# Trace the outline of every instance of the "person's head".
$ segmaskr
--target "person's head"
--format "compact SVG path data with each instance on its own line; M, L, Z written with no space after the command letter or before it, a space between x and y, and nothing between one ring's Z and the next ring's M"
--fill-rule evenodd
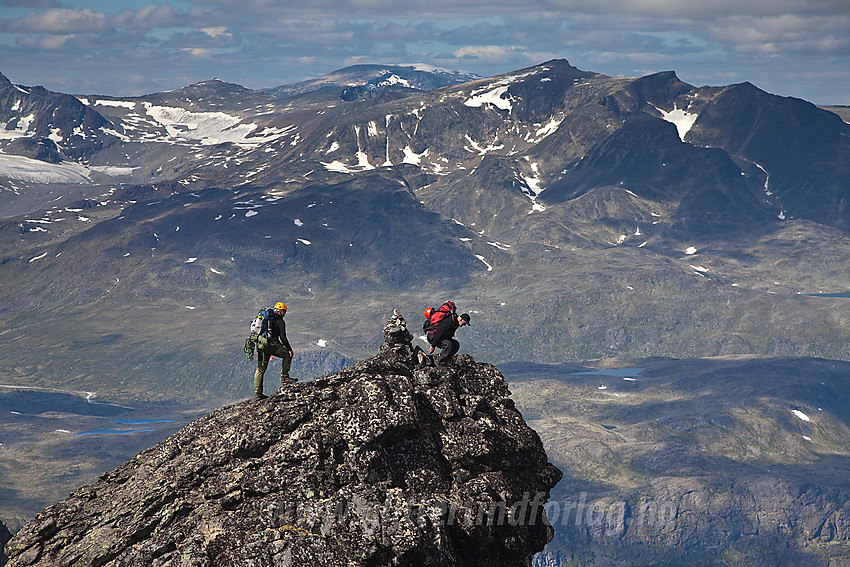
M467 313L465 313L460 315L458 319L458 323L462 326L466 325L470 325L470 315Z
M287 309L286 305L282 302L278 302L274 305L273 309L278 315L283 316L284 316L287 310Z

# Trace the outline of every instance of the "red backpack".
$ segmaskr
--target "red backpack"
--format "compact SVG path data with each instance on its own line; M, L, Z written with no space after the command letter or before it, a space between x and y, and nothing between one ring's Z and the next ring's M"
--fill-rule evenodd
M452 301L447 301L439 309L430 308L426 309L425 312L426 319L423 325L423 331L430 335L435 331L438 323L448 316L456 316L456 306Z

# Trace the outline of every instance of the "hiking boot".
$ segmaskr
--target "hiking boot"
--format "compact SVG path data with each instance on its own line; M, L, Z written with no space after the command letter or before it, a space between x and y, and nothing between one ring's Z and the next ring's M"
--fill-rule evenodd
M255 399L267 399L268 397L268 396L262 393L255 393Z
M281 378L281 384L282 386L293 383L298 382L298 379L287 376Z

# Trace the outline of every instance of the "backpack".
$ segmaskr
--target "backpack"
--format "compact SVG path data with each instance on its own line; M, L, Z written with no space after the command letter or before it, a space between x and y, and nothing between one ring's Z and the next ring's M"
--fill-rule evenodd
M423 331L429 335L433 335L438 323L443 320L447 316L454 316L456 311L456 307L454 303L450 301L447 301L438 309L431 307L425 310L426 321L423 324Z
M264 308L259 310L258 314L252 321L250 328L250 336L262 336L268 338L268 334L270 329L270 321L278 315L270 308Z

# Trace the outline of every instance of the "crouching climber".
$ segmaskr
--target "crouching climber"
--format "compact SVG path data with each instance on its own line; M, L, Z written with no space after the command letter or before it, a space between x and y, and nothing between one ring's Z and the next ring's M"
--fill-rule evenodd
M470 324L470 317L467 313L456 315L456 305L449 300L439 308L426 310L427 319L422 329L426 331L426 338L430 345L429 354L433 354L436 348L440 348L441 352L435 360L435 366L445 366L451 357L459 351L460 343L454 338L454 334L458 328Z
M289 375L293 353L292 348L286 336L286 328L284 320L287 310L286 305L282 302L277 302L271 310L261 310L256 319L266 319L259 322L260 328L256 331L257 354L257 369L254 376L255 397L260 399L268 397L263 393L263 385L264 375L272 357L278 357L281 361L281 386L298 381Z

